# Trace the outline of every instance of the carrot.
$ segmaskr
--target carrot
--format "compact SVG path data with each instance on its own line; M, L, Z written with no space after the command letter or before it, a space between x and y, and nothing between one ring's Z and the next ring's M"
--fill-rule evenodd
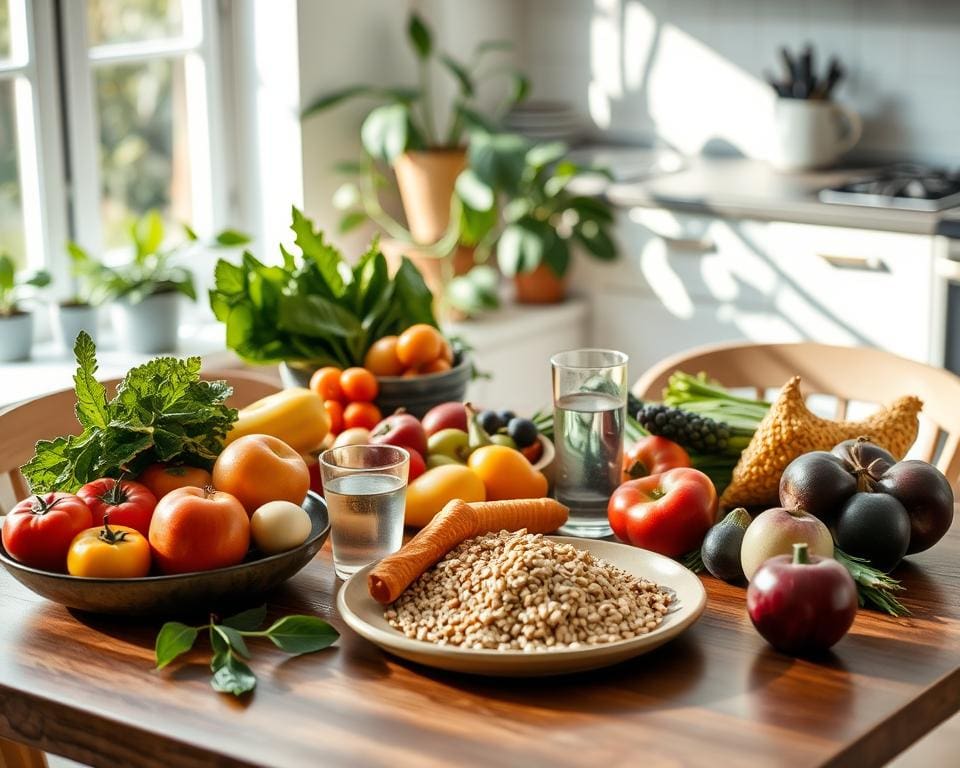
M397 552L383 559L368 575L368 591L374 599L385 605L394 602L409 585L463 541L483 533L526 529L531 533L549 533L560 527L567 520L568 508L553 499L543 498L468 503L458 499L450 501L425 527Z

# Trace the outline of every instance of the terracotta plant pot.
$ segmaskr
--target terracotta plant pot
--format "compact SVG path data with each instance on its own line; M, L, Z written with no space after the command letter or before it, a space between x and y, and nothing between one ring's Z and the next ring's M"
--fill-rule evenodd
M453 277L465 274L474 266L474 251L472 247L458 246L450 257L440 258L418 251L416 247L398 240L385 239L380 242L381 249L387 261L391 274L395 273L399 267L403 256L407 257L421 273L427 286L434 297L434 310L439 316L443 310L441 299L444 293L446 282Z
M546 264L541 264L534 271L515 274L516 302L527 304L545 304L561 302L565 299L567 290L567 276L559 277Z
M452 148L406 152L395 160L393 165L409 229L416 243L432 244L439 240L448 227L451 201L457 176L466 168L466 150L462 148Z

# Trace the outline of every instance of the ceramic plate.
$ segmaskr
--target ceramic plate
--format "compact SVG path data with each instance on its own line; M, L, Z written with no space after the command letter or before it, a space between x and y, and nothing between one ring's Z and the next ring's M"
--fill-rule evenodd
M451 671L492 676L543 676L577 672L611 665L651 651L682 633L698 619L705 606L706 594L699 578L677 562L655 553L613 542L554 536L553 540L586 550L634 575L645 578L673 591L675 598L674 605L658 628L646 635L609 644L538 652L506 651L439 646L429 642L410 639L389 625L383 617L383 607L371 598L367 590L367 575L373 565L361 569L342 586L337 599L340 614L349 626L363 637L396 656L425 665Z

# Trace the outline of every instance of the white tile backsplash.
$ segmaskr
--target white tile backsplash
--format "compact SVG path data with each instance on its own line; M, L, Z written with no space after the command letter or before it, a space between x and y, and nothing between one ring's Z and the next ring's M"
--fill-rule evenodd
M821 68L830 54L839 55L849 75L836 93L837 99L859 111L865 119L864 136L855 154L864 158L889 159L907 158L960 165L960 3L949 0L526 0L522 12L526 43L525 62L533 78L535 97L567 99L587 117L596 135L625 140L664 140L673 144L728 146L747 155L762 155L763 124L769 119L769 110L755 89L765 69L780 71L778 48L785 43L793 51L809 41L815 45ZM705 126L718 126L716 141L709 142ZM590 120L591 97L597 114Z

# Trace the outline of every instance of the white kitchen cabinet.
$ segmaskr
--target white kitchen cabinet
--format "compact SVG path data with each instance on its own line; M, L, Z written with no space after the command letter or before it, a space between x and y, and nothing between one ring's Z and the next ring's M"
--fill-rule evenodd
M826 343L876 346L921 361L939 363L939 334L935 333L936 300L934 266L936 238L929 236L788 223L734 219L635 207L620 219L619 234L626 258L611 264L579 263L576 280L591 295L594 319L592 344L621 348L632 356L631 376L639 375L644 367L668 355L693 346L717 341L741 339L762 342L814 340Z

